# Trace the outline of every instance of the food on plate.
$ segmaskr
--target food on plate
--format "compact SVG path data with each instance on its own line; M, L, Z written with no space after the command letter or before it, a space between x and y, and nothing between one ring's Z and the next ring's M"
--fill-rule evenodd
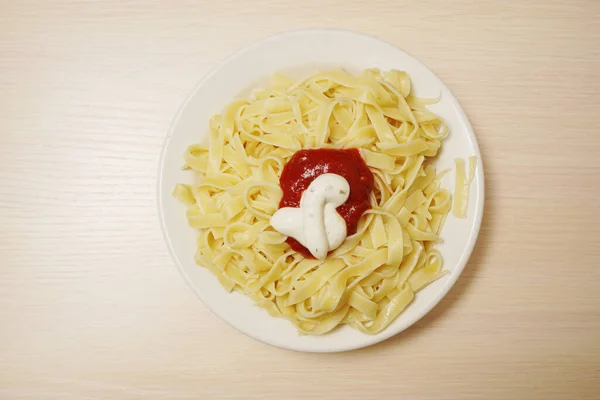
M455 183L455 187L452 211L455 216L459 218L465 218L467 213L468 203L469 198L470 186L474 178L477 160L476 156L471 156L469 159L469 176L466 175L465 166L465 161L461 158L455 158L455 168L456 172Z
M437 154L449 130L443 120L426 107L434 101L414 97L409 76L403 71L368 69L355 76L341 69L317 73L297 81L279 74L274 76L269 87L255 90L249 99L235 100L220 114L210 119L209 143L190 145L184 156L185 168L193 171L197 178L195 184L177 184L173 194L186 205L189 225L198 230L196 262L213 273L226 290L244 293L271 314L289 320L303 334L323 334L344 323L370 335L382 331L409 305L417 292L444 275L441 254L434 247L445 219L451 207L451 193L440 185L445 171L437 172L431 160Z
M361 216L370 206L370 197L374 183L373 175L357 149L307 149L297 151L285 165L280 178L280 187L283 193L279 209L271 219L271 225L278 231L288 236L287 242L293 250L310 257L324 259L329 251L339 247L348 235L354 234ZM306 243L313 243L313 248ZM313 252L315 245L318 252ZM329 198L322 197L329 194ZM318 216L322 211L324 215Z

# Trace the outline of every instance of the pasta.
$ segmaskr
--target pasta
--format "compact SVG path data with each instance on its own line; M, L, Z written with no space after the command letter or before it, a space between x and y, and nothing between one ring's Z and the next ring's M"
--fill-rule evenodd
M186 205L189 225L198 230L196 262L213 273L226 290L239 292L248 296L271 315L288 319L303 334L322 335L343 323L366 333L374 334L383 330L408 306L417 292L446 273L442 268L442 257L434 246L451 205L451 193L439 186L444 171L439 173L426 161L437 154L448 131L446 124L426 107L431 102L412 95L410 79L405 72L394 70L383 72L372 68L354 76L340 69L318 73L298 81L282 75L275 75L269 88L255 90L249 99L233 101L223 113L210 119L210 137L207 145L191 144L184 155L185 169L193 170L199 179L195 185L176 185L173 195ZM297 150L313 148L358 148L375 178L369 209L360 219L356 233L350 236L323 261L307 258L289 248L285 237L270 226L269 219L277 211L282 192L279 186L279 178L285 164Z
M456 174L454 195L452 211L455 216L459 218L466 218L470 188L470 186L474 178L477 159L474 155L469 158L469 174L467 178L465 168L465 164L464 160L460 158L456 158L455 161Z

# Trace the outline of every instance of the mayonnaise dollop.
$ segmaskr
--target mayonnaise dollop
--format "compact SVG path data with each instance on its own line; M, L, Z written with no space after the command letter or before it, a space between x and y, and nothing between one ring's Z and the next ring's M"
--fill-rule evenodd
M314 257L321 260L326 258L328 252L335 249L341 245L347 236L347 230L345 220L337 213L336 208L346 202L350 193L350 186L346 179L339 175L327 173L319 176L312 182L302 195L299 208L285 207L278 210L272 217L270 222L274 229L287 236L294 238L310 251Z

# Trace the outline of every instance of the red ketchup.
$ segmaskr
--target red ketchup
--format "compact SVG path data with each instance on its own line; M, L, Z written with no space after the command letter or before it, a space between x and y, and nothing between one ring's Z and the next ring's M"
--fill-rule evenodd
M283 192L283 196L278 207L299 207L302 195L314 179L323 174L330 173L340 175L348 181L350 188L350 192L348 200L336 209L346 223L348 237L356 232L358 222L363 213L370 208L369 197L374 185L373 175L365 163L357 149L307 149L296 152L285 166L280 178L280 186ZM308 250L294 238L288 237L287 242L291 248L309 258L314 258Z

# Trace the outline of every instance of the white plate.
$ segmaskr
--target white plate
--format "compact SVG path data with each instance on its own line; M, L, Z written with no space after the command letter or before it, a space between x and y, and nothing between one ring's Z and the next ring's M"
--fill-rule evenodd
M325 68L342 67L353 73L373 66L382 69L400 69L408 72L418 96L435 97L442 93L441 101L430 108L445 119L450 129L450 135L444 143L437 165L437 169L452 168L454 157L480 156L473 130L457 101L440 79L421 63L395 46L376 38L348 31L336 30L304 30L284 33L272 36L236 52L214 69L198 83L176 116L166 139L160 161L157 188L159 216L165 240L172 256L181 273L197 295L214 313L241 332L268 344L297 351L324 352L344 351L368 346L386 339L404 330L429 312L446 294L460 275L471 253L479 231L483 211L484 195L484 182L482 165L480 160L472 186L467 219L457 219L450 214L441 233L442 242L438 246L444 258L444 267L451 273L417 294L412 304L384 332L371 336L354 330L347 325L323 336L300 336L292 325L284 319L270 317L265 310L255 306L249 298L237 293L228 294L209 271L196 265L194 261L196 232L187 225L184 207L170 196L177 181L191 183L193 176L180 170L187 145L207 140L209 118L237 97L248 94L251 89L266 85L270 76L276 72L283 72L298 78ZM445 177L444 186L452 190L454 186L454 171Z

